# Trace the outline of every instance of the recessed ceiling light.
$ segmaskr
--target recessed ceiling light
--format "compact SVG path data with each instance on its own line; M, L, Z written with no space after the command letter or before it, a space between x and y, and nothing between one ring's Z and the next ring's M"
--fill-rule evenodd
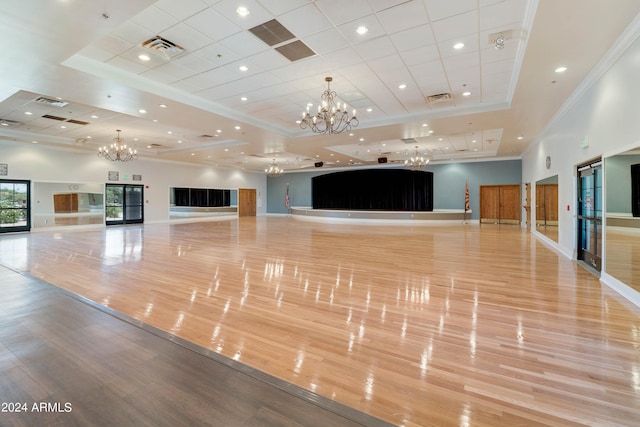
M354 133L350 133L348 134L350 137L354 136Z
M141 60L144 61L149 61L151 59L148 55L144 54L141 54L137 57Z
M301 120L296 120L296 124L301 124Z
M466 91L461 94L466 97L466 96L470 96L471 94L471 92L470 91Z
M155 123L158 123L158 120L156 119L151 120Z
M436 131L432 130L431 130L427 133L432 134Z
M523 138L523 136L518 136L517 138L518 140L522 140Z
M66 126L62 125L59 127L62 129L66 129Z
M334 153L330 153L330 156L334 156L335 154Z
M9 126L9 124L5 122L1 122L3 123L0 123L0 125L7 127Z
M169 107L165 104L159 104L159 107L162 108L166 108Z
M195 153L191 153L191 156L195 156Z
M453 45L454 50L455 49L458 50L458 49L462 49L465 45L463 44L465 43L459 42Z
M247 97L241 97L241 101L247 101Z
M237 130L240 130L242 128L239 126L235 126L236 131Z
M408 86L405 84L401 84L397 87L400 89L404 89Z
M34 140L30 141L34 144L38 144L38 141Z
M359 141L362 141L360 142L364 141L364 138L360 138Z
M167 131L168 134L172 134L172 131Z
M562 66L555 69L556 74L557 73L561 73L567 70L567 67Z
M151 145L147 145L147 149L148 147L149 149L153 147Z
M221 131L223 130L218 129L214 132L219 133L223 132Z
M357 33L361 35L363 35L367 33L368 32L368 28L365 26L359 26L356 30Z
M242 65L238 67L239 70L243 72L247 71L248 69L249 68L245 65Z
M32 112L27 111L26 113L25 111L25 115L32 115Z
M472 140L472 143L476 143L478 141L476 140Z
M443 138L439 138L438 141L443 141Z
M420 126L425 127L429 126L428 125L427 123L424 123Z
M176 141L180 144L184 141L181 140Z
M367 108L366 110L367 112L371 112L374 110L371 108Z
M143 109L139 109L139 113L144 114L148 113L147 112L147 111Z
M227 152L230 150L227 148L225 148L224 151Z
M93 136L89 135L85 137L88 139L91 139L92 137Z
M247 7L243 6L239 6L236 10L236 12L239 16L243 17L248 16L250 12L249 11Z
M91 118L96 119L100 116L95 115L91 115Z

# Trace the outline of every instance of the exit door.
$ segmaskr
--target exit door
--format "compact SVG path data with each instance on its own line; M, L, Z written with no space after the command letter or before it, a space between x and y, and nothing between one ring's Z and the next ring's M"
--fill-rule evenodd
M106 207L106 225L116 225L138 223L142 223L144 219L143 200L143 185L113 184L106 184L105 194Z
M598 161L578 167L578 205L578 223L578 250L577 259L583 261L597 270L601 271L602 242L602 163L599 159Z

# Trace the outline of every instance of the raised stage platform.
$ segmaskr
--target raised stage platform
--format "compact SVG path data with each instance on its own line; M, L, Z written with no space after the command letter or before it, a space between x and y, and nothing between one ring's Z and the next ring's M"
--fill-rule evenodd
M428 212L422 211L383 211L323 209L314 209L310 207L291 207L290 214L294 217L302 219L323 220L342 220L347 221L352 220L375 221L397 221L401 222L412 221L440 223L460 223L466 220L468 222L477 222L477 220L471 221L471 217L472 211L467 211L465 216L464 210L446 209L441 209Z

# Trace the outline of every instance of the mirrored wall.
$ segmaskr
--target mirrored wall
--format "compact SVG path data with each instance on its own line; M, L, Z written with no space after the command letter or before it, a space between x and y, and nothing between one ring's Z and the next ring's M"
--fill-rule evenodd
M104 185L99 183L73 183L51 182L33 182L32 190L32 228L104 224Z
M184 187L170 187L170 200L169 215L171 220L178 220L227 216L233 216L237 215L237 202L238 196L237 190L233 189L186 188Z
M558 176L555 175L536 182L535 218L536 231L544 235L554 241L558 243Z
M606 250L605 270L609 275L626 284L636 290L640 292L640 149L635 149L605 159L605 187L606 201L605 226Z

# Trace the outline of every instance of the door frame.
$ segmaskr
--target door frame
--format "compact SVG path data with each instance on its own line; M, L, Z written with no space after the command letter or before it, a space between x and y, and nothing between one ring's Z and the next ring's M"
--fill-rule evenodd
M134 184L123 184L105 183L105 194L104 198L105 204L105 223L107 226L111 225L140 224L144 222L144 185ZM108 220L107 211L107 189L110 187L122 187L123 191L122 208L122 213L123 215L121 220ZM131 219L127 218L127 188L141 188L140 213L140 218Z
M19 210L26 209L25 216L26 225L16 226L10 226L4 227L0 226L0 233L17 232L29 232L31 228L31 180L7 179L0 179L0 184L24 184L26 187L26 192L25 201L26 207L12 207L0 208L0 211L9 210Z

